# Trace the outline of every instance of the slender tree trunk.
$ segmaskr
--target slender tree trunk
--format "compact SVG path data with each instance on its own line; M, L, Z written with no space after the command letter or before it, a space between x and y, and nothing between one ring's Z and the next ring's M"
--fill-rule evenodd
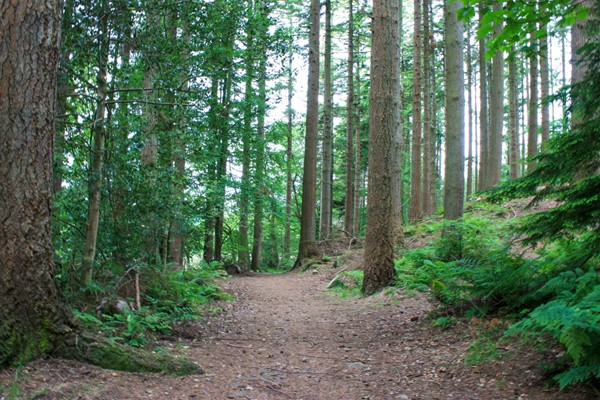
M320 5L319 0L311 0L310 6L309 41L309 69L308 78L307 101L306 126L302 199L301 229L298 258L295 265L299 266L303 259L310 258L318 253L315 241L315 217L316 195L316 176L318 132L318 105L319 83L319 23Z
M354 136L355 144L354 148L355 152L354 165L354 183L353 218L352 216L353 224L352 234L356 237L360 236L360 214L361 204L360 200L361 190L361 167L362 161L361 150L361 106L360 102L361 84L361 66L357 62L356 69L356 80L355 89L353 88L358 94L358 97L353 94L352 98L354 110L355 123L354 124L355 135ZM360 54L360 37L358 33L356 36L356 45L357 53Z
M292 171L293 154L292 150L293 126L293 112L292 105L294 78L293 69L293 50L290 45L288 64L288 89L287 124L287 132L286 137L287 141L286 146L286 193L284 247L284 255L286 260L290 257L291 251L291 211L293 186Z
M467 34L466 38L467 42L467 52L466 56L467 74L468 83L467 84L468 107L467 105L468 113L468 145L467 168L466 195L468 199L471 195L473 190L473 122L472 114L473 106L473 69L472 62L473 64L471 38L471 30L469 25L467 29Z
M210 155L207 165L206 175L208 184L204 212L204 235L203 258L206 263L210 263L215 260L214 247L214 239L216 216L216 212L215 205L216 201L215 196L215 187L214 183L217 178L217 160L214 155ZM216 147L218 146L216 139L218 136L218 126L219 122L218 118L219 96L219 79L213 75L211 85L209 119L209 125L213 138L210 145Z
M434 130L432 124L432 119L433 101L435 101L435 95L432 95L431 74L431 65L433 61L432 33L430 22L431 15L430 11L431 5L430 0L423 0L423 105L423 193L422 197L423 207L423 214L427 216L434 214L432 203L432 184L435 180L434 175L435 174L432 159L432 147L434 147Z
M357 190L354 184L355 177L353 172L360 167L357 165L353 165L353 159L355 159L355 155L353 147L353 141L355 137L354 122L354 47L354 19L353 0L349 0L349 18L348 41L348 69L347 84L348 88L346 105L347 111L345 170L346 177L345 186L344 223L344 230L351 236L358 235L354 230L355 224L353 220L355 207L354 201L355 197L354 192Z
M104 151L104 145L106 134L105 118L106 114L107 70L109 48L108 16L106 0L102 4L102 10L99 22L99 36L100 40L98 73L96 77L97 97L97 103L93 127L93 150L90 171L88 213L87 220L86 236L81 267L83 285L88 285L92 280L100 213L100 205Z
M518 96L518 88L517 77L518 73L517 68L516 55L513 54L508 63L509 73L509 129L510 133L509 156L510 179L517 179L519 176L519 119ZM512 50L511 53L515 53Z
M64 167L66 159L64 152L66 123L67 103L67 97L71 91L69 80L69 71L71 54L64 44L65 35L62 35L61 50L58 69L57 82L56 124L54 151L53 186L53 193L57 194L62 190ZM73 0L67 0L65 3L65 9L63 17L63 27L70 29L72 24Z
M550 83L549 54L547 32L548 34L548 26L544 25L542 28L546 34L539 39L540 49L540 78L541 100L541 141L543 146L550 136L550 104L548 99L550 91Z
M175 153L173 156L173 163L176 172L179 178L174 188L175 208L175 219L172 221L169 234L169 263L176 269L183 269L183 234L182 207L184 199L184 187L183 180L185 177L185 159L186 149L184 137L186 119L184 116L182 120L174 121L176 127L178 125L178 137L175 138ZM182 72L180 73L179 80L181 92L185 93L189 90L188 72L190 55L187 47L190 41L190 35L186 17L182 15L182 34L181 39L184 49L180 55L184 64ZM172 39L177 40L176 36Z
M567 66L566 55L566 33L561 34L561 84L564 89L567 83L566 64ZM567 96L563 95L561 100L562 104L562 132L566 134L568 127L568 105Z
M411 163L412 167L411 172L411 199L409 211L409 220L414 222L420 220L422 216L421 185L421 138L422 134L421 117L421 106L422 88L421 84L422 66L422 42L421 31L422 27L421 8L421 0L414 0L414 24L413 47L414 51L413 62L412 124L412 152Z
M536 54L532 53L529 57L530 74L530 78L529 82L530 86L529 92L528 113L528 129L527 152L527 156L529 160L527 164L527 171L530 172L535 167L536 162L530 159L537 155L538 133L538 105L539 101L538 92L538 59ZM531 35L531 46L536 49L537 46L537 40Z
M460 219L463 215L464 203L464 109L465 105L464 96L463 30L463 25L458 18L458 12L462 6L462 1L447 0L445 4L445 16L446 32L445 45L446 67L446 140L445 176L444 193L444 219Z
M321 198L320 205L320 239L328 239L331 233L332 213L332 192L333 188L332 184L333 156L333 140L332 99L333 95L331 61L332 53L331 0L326 0L325 3L325 47L324 70L324 104L323 127L322 154Z
M403 219L402 196L402 167L403 123L402 118L403 104L401 95L402 91L400 77L397 83L401 86L398 89L398 102L399 100L398 121L399 127L392 139L393 152L391 160L392 166L391 170L392 176L392 212L391 221L393 225L394 237L394 246L402 244L403 236ZM402 14L403 12L402 1L399 1L398 16L398 28L399 32L397 36L398 43L398 47L402 49ZM398 74L401 74L400 70L401 60L399 54L398 67ZM418 206L421 209L419 219L422 215L422 203ZM423 195L418 187L419 196Z
M265 128L266 102L267 60L267 20L268 16L267 5L267 0L261 0L257 3L260 8L260 19L258 37L258 45L260 49L258 71L258 98L257 121L256 158L255 183L256 191L254 201L253 246L252 250L251 269L255 271L259 269L262 263L262 234L264 198L266 192L265 185L265 164L264 160L265 154Z
M214 259L223 261L222 249L224 240L224 225L227 181L227 167L229 155L230 129L231 102L233 79L233 70L228 70L225 79L222 97L220 101L220 107L218 127L219 145L219 154L217 162L217 175L216 179L217 191L217 200L215 204L215 223L214 246Z
M437 131L437 99L435 95L438 88L435 68L434 49L436 46L433 30L430 30L429 54L431 59L428 65L430 79L430 88L429 92L432 94L431 105L431 109L429 113L429 117L431 121L430 136L430 156L429 156L431 175L429 194L429 201L431 209L431 214L437 213L437 185L440 174L440 169L438 165L439 158L437 156L440 146ZM428 10L429 18L429 26L433 28L433 16L431 11L432 5L430 2Z
M247 270L250 264L249 249L250 251L248 234L249 220L249 211L251 187L251 153L253 129L252 125L253 115L253 111L254 91L253 86L255 62L254 51L255 53L254 23L251 22L254 11L253 1L249 1L247 10L249 17L246 33L246 45L245 64L246 76L244 98L243 121L244 126L242 150L242 172L239 209L240 215L240 221L238 241L238 263L243 270Z
M502 153L504 110L504 53L500 50L494 54L492 62L491 92L490 101L490 121L489 144L489 165L487 181L487 185L491 187L499 183L501 178ZM502 33L503 26L502 22L496 22L494 28L494 36L497 37ZM493 12L501 12L503 5L503 1L494 1L493 6Z
M370 95L369 160L368 183L369 189L367 208L367 228L365 244L365 262L362 292L369 296L390 283L395 277L393 258L394 252L394 230L389 220L392 209L392 167L389 162L394 156L393 140L399 135L400 121L400 68L399 23L399 0L374 0L373 11L371 66L378 66L371 69L371 91Z
M479 58L480 78L479 82L480 90L480 103L481 107L480 114L480 145L479 168L479 175L478 190L484 190L490 187L488 183L489 150L488 97L488 85L487 62L485 56L485 38L479 38ZM483 19L485 12L483 3L479 2L479 22Z
M528 132L526 121L528 117L528 112L526 116L525 109L521 115L521 124L522 130L521 143L521 160L526 160L527 156L527 151L526 147L527 143L527 136ZM529 75L526 71L526 58L524 58L521 64L521 76L523 77L522 88L522 101L524 104L527 98L528 100L530 96L529 93L530 89L529 80ZM526 172L526 163L522 161L520 175L524 175Z

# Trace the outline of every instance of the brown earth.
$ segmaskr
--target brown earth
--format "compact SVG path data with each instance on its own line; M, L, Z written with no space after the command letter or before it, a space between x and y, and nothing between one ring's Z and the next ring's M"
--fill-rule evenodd
M547 388L538 365L542 356L515 345L503 344L506 353L501 360L470 366L463 360L478 326L464 323L446 330L433 327L427 316L433 306L425 294L407 295L400 291L364 298L341 299L325 289L337 270L322 264L319 270L281 275L258 274L233 278L223 283L224 289L235 295L236 301L223 304L224 312L212 316L203 322L189 323L176 329L177 338L159 341L158 345L174 353L186 355L205 369L205 375L175 377L158 374L122 373L64 360L50 359L34 362L18 372L11 370L0 371L0 400L8 399L12 387L13 398L36 399L301 399L309 400L400 399L560 399L579 400L596 398L583 387L561 392L554 388ZM551 352L546 358L556 357Z

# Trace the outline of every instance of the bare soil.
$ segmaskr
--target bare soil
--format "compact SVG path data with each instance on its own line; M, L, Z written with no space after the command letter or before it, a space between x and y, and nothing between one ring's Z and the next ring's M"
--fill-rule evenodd
M328 265L320 265L319 270L281 275L258 274L238 277L223 282L224 289L232 293L237 301L222 304L223 311L204 320L179 326L175 331L176 337L163 339L157 344L176 354L184 354L204 368L205 375L178 377L157 374L123 373L58 359L47 359L32 363L18 373L14 370L0 371L0 399L8 398L12 386L13 398L34 399L302 399L308 400L363 399L522 399L579 400L596 398L584 387L561 392L545 385L545 379L538 365L543 356L519 346L504 345L507 351L502 360L470 366L463 360L477 326L465 323L445 330L432 326L428 315L434 306L425 294L408 295L400 291L366 298L342 299L331 294L325 287L337 270ZM544 358L556 357L554 353L547 353Z

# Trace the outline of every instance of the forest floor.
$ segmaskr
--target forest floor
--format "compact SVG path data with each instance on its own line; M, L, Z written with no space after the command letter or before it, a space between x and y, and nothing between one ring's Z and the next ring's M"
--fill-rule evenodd
M545 386L544 377L538 365L542 356L515 344L504 344L506 353L498 360L470 366L465 361L465 355L478 327L473 322L460 324L445 330L433 326L428 316L434 307L426 294L391 291L367 298L340 298L326 289L327 284L338 270L329 265L321 265L318 270L280 275L257 274L235 277L223 282L223 289L235 295L236 301L219 304L223 310L202 320L176 327L173 337L160 339L158 346L176 354L184 354L203 367L206 374L180 377L157 374L126 373L107 370L71 361L48 359L31 363L19 371L7 370L0 372L0 399L8 399L12 388L12 398L39 399L305 399L339 400L370 399L561 399L578 400L596 398L583 388L561 392ZM544 357L556 357L552 352Z

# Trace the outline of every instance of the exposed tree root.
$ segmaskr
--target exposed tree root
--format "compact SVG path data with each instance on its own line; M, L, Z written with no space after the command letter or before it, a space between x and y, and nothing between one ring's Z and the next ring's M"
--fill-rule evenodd
M202 374L203 370L196 364L180 357L153 353L119 344L105 337L84 331L72 334L56 348L54 355L64 358L85 362L109 369L131 372L159 372L178 375Z

